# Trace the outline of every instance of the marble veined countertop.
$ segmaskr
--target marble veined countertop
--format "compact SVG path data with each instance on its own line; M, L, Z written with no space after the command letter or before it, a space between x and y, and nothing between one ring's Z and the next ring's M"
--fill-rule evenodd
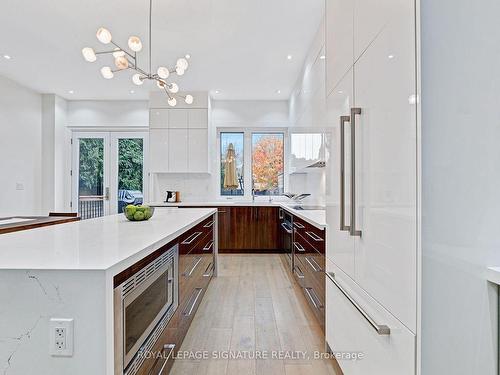
M174 239L186 231L216 212L214 208L196 208L181 210L173 209L158 209L150 220L139 222L128 221L123 214L115 215L17 232L0 235L0 270L18 269L33 270L108 270L112 268L118 272L128 267Z

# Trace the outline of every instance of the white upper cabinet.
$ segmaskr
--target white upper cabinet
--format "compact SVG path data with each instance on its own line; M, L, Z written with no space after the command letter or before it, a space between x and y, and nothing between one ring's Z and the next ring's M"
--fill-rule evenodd
M169 172L175 173L188 172L188 129L170 129L169 131L168 148Z
M159 108L160 109L150 109L150 114L149 112L150 120L150 128L152 129L161 128L165 129L169 127L169 112L167 109L163 109Z
M168 165L169 157L168 152L169 148L169 144L168 140L169 136L169 129L150 129L149 144L149 149L150 155L155 157L150 157L150 171L153 173L161 173L168 172Z
M417 187L417 127L415 97L416 87L414 3L410 1L392 1L392 10L386 10L393 16L355 65L355 106L361 108L361 114L356 116L356 229L361 231L361 236L355 238L355 279L364 289L408 327L411 331L416 332L416 300L417 256L416 237Z
M198 173L207 172L208 166L209 161L207 156L208 154L208 144L207 140L208 136L208 131L205 129L188 129L188 171L194 173Z
M152 108L150 111L150 156L151 172L156 173L209 173L208 127L208 108Z
M179 128L183 129L188 128L188 121L189 111L191 111L192 110L184 109L170 109L169 111L168 109L169 115L169 128Z
M206 109L190 109L188 115L188 127L191 128L199 128L204 129L208 128L208 110Z
M338 85L342 78L349 70L352 66L354 61L353 44L353 26L354 8L353 1L349 0L326 0L326 93L327 95Z

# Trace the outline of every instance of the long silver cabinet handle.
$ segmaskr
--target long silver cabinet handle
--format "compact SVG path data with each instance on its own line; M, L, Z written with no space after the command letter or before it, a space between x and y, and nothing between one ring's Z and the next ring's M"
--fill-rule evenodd
M299 279L304 279L305 277L299 266L296 265L294 268L295 270L295 272ZM296 271L298 270L300 273L300 274Z
M292 228L290 228L285 224L287 223L281 223L282 228L288 233L291 234L293 233Z
M305 252L305 250L301 244L297 242L294 242L294 247L300 252Z
M343 288L337 281L333 272L327 272L326 274L327 276L341 292L361 314L375 330L379 335L390 335L390 328L386 325L380 325L375 322L364 310Z
M313 270L315 272L321 272L322 270L322 269L316 261L312 258L310 258L306 256L305 259L306 261L310 266Z
M214 222L215 221L211 221L209 222L202 227L206 228L209 228L213 226Z
M361 108L351 108L351 188L351 211L350 236L361 236L362 232L356 229L356 150L356 138L355 134L356 120L355 122L356 115L360 115L362 112Z
M307 288L304 288L307 295L313 304L316 309L319 309L323 307L323 306L319 300L319 299L313 289L309 287L305 287Z
M350 227L345 224L345 123L350 121L350 116L340 116L340 231L350 231Z
M212 240L208 242L203 249L203 251L210 251L212 249L214 242L213 240Z
M167 363L171 356L176 346L175 344L165 344L162 349L163 353L164 352L169 349L171 349L169 353L166 357L162 366L158 372L157 375L162 375ZM163 355L159 355L161 356L158 356L153 365L151 369L149 370L148 375L152 375L155 368L160 358L164 358Z
M202 257L199 257L194 263L190 271L188 272L187 270L184 274L184 276L189 277L191 276L199 264L202 260Z
M190 298L191 303L188 307L187 305L186 308L183 312L184 317L185 316L189 316L191 315L198 300L203 290L202 288L196 288Z
M305 227L305 226L298 222L295 222L294 220L293 225L294 226L299 229L304 229Z
M305 233L312 239L317 242L321 242L324 241L323 238L320 237L313 232L306 231Z
M196 232L194 233L184 240L181 244L186 245L188 245L194 242L194 240L202 234L202 232Z
M203 273L203 277L211 277L212 275L213 267L213 263L211 262L207 267L204 274Z

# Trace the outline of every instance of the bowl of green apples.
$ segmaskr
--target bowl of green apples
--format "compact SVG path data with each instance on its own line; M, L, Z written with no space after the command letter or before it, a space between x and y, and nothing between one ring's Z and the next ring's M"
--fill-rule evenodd
M127 205L124 209L124 214L127 219L131 221L144 221L148 220L153 216L154 212L154 207L150 207L145 205Z

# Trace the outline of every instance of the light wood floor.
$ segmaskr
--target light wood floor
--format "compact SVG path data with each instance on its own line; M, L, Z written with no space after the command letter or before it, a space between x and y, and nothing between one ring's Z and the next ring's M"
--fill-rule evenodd
M213 279L198 310L180 351L209 353L209 359L176 359L171 374L202 375L207 374L226 375L289 375L302 374L321 375L325 374L336 375L334 361L313 359L315 351L324 352L323 335L303 296L285 269L279 255L240 255L219 255L219 276ZM242 351L246 353L262 352L271 356L273 351L297 351L306 352L310 359L213 359L212 351L230 352Z

